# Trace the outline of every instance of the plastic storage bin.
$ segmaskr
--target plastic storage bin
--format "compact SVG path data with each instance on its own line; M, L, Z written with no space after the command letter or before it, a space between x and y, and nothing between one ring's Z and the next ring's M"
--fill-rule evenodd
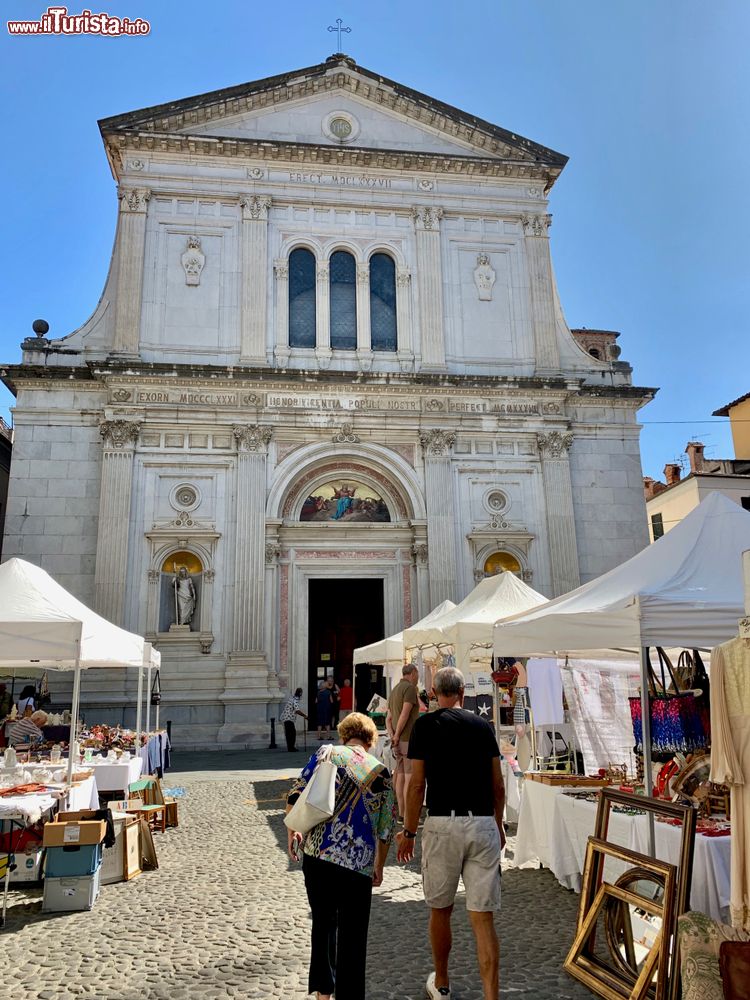
M59 878L63 877L92 875L100 867L102 860L102 843L87 845L68 845L60 847L47 847L47 856L45 868L45 877Z
M88 910L92 908L99 894L100 884L100 869L91 875L62 878L46 877L44 883L43 912L66 912Z

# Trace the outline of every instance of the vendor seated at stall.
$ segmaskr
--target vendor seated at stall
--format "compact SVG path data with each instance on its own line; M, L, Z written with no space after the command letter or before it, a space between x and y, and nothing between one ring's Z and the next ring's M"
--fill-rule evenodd
M10 726L8 734L9 745L16 747L26 744L35 744L40 742L44 739L42 728L47 722L47 714L42 711L33 712L28 707L25 715Z

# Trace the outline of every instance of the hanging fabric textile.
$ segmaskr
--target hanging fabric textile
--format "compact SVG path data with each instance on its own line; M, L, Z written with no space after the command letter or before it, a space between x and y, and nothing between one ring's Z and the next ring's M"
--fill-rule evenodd
M711 658L712 688L711 719L712 732L711 781L730 785L732 820L730 914L732 926L750 931L750 639L736 638L714 649Z

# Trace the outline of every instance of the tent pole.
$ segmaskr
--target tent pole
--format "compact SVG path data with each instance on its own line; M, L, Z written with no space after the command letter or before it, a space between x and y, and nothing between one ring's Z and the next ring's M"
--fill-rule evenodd
M644 777L646 796L650 799L653 794L653 778L650 721L649 683L648 660L648 647L640 647L641 700ZM648 852L650 857L655 857L655 837L654 816L653 812L647 812L648 830Z
M139 665L138 682L137 704L136 715L136 737L134 747L135 756L140 756L140 736L142 725L142 709L143 687L143 676L144 664ZM144 643L144 660L146 653L146 648L150 649L150 645Z
M77 754L78 747L77 736L79 709L81 674L80 659L77 659L74 674L74 683L73 688L69 743L68 768L67 777L68 793L69 795L73 780L73 774L74 758Z
M152 665L150 659L147 668L147 679L145 696L146 708L146 733L148 738L151 732L150 727L151 712L150 711L151 707L150 698L152 678Z

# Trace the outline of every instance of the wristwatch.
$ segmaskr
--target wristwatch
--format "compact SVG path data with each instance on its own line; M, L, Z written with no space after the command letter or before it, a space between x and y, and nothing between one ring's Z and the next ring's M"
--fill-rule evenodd
M415 839L417 835L416 832L408 831L405 827L402 831L402 833L405 839Z

